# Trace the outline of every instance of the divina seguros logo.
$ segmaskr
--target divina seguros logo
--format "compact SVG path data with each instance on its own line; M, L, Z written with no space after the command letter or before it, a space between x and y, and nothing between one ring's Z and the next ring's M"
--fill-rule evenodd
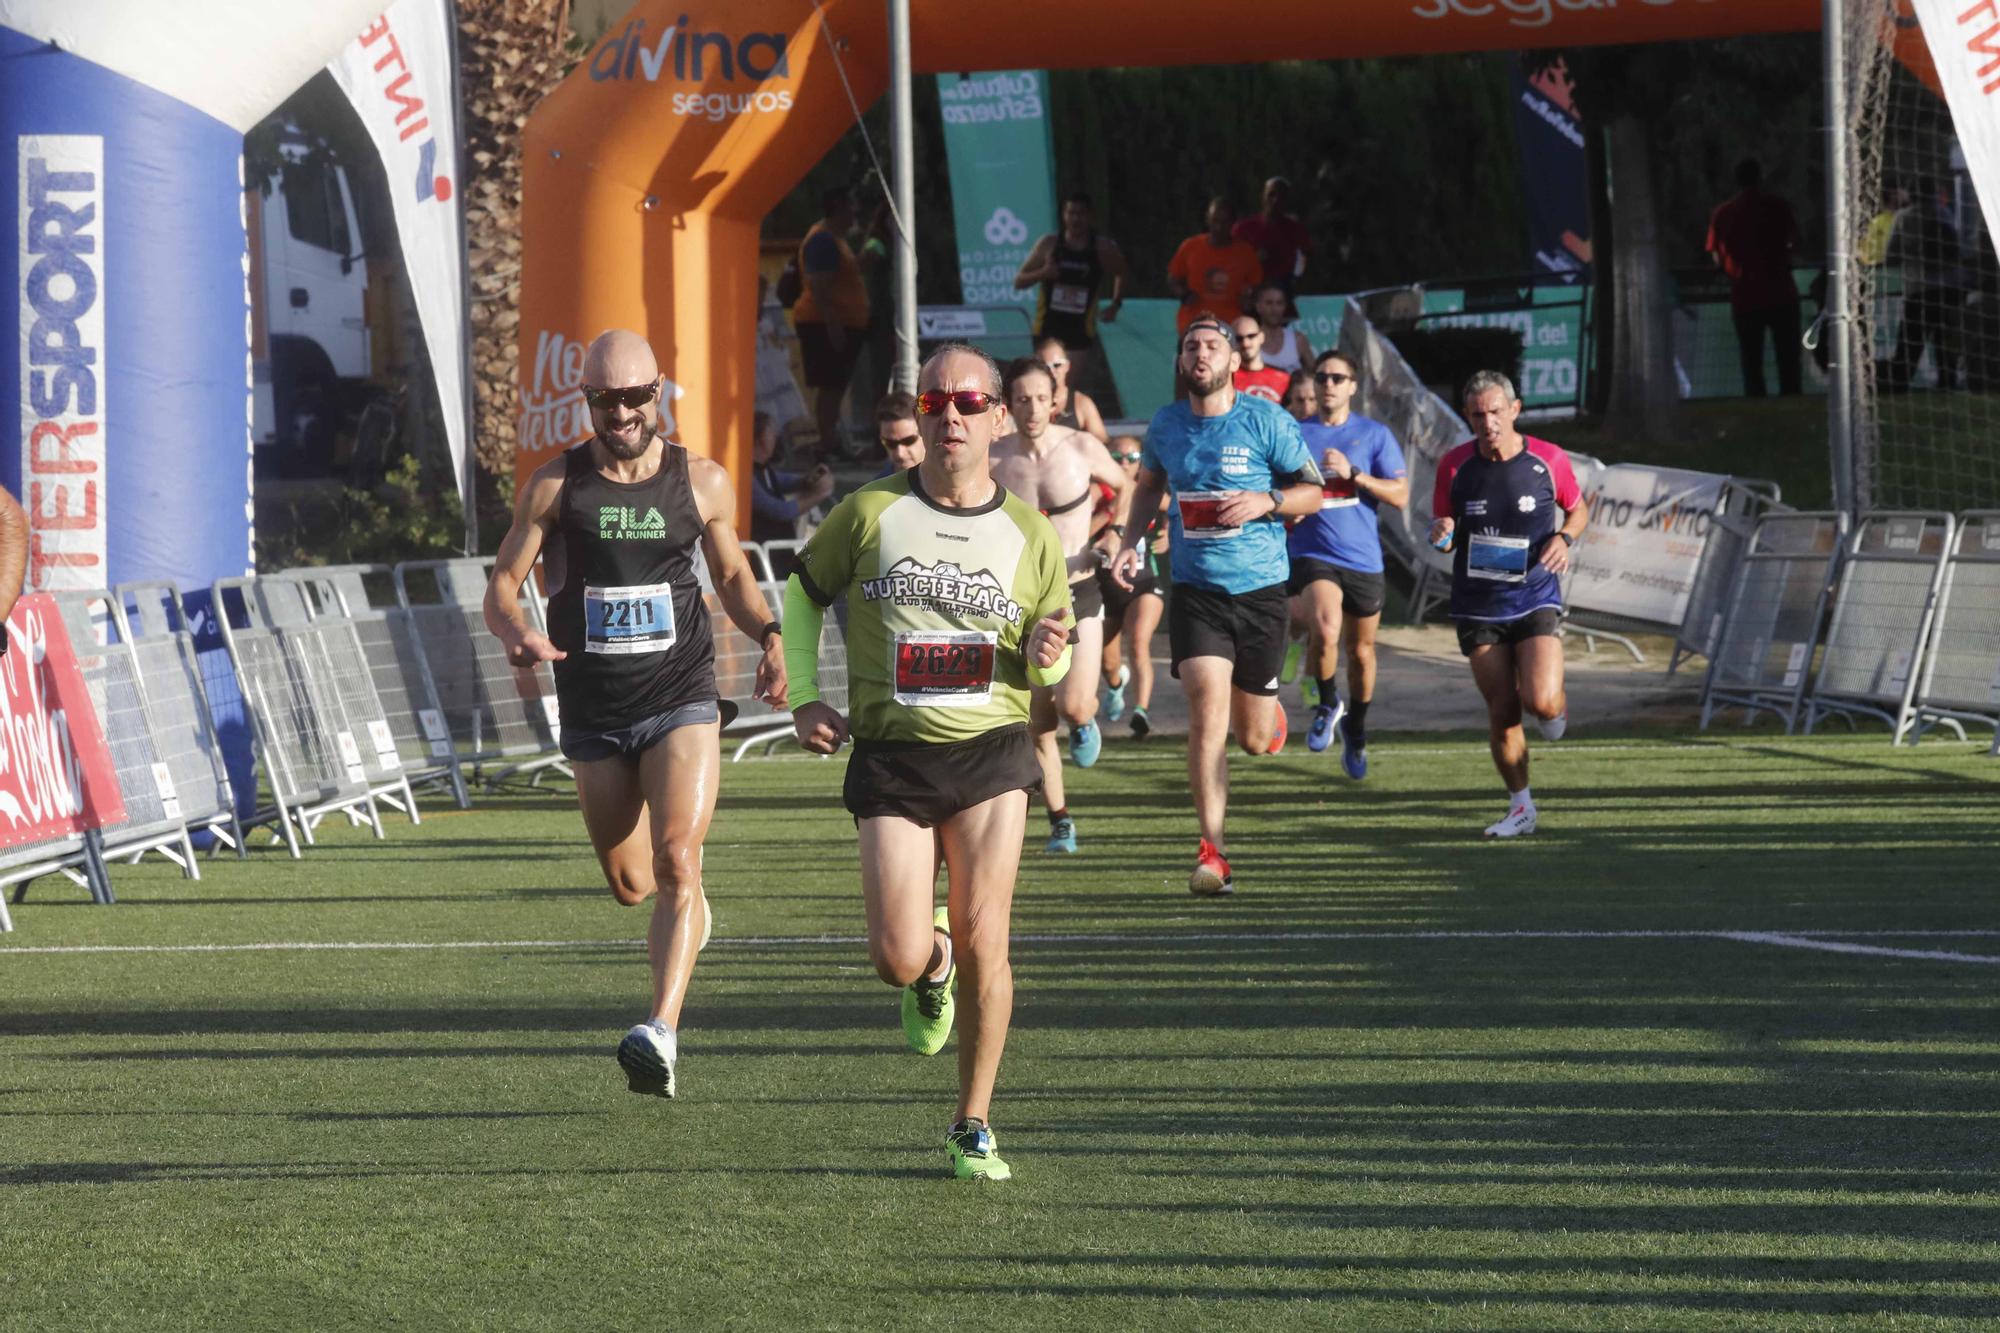
M588 68L593 82L642 79L649 83L667 79L699 83L712 79L757 82L789 78L787 34L772 32L748 32L738 36L722 32L696 30L685 13L655 36L649 33L645 19L633 20L598 49ZM749 92L676 92L669 106L673 115L716 121L737 115L788 111L794 102L790 89L759 89Z

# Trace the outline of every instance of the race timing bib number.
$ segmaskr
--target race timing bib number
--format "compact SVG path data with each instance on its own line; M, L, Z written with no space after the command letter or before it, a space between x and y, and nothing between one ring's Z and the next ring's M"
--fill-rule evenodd
M1358 506L1360 502L1358 490L1354 476L1343 479L1328 477L1322 483L1322 511Z
M671 584L615 587L586 586L584 598L586 652L623 655L666 652L678 640Z
M1529 567L1529 538L1474 534L1468 543L1467 576L1473 578L1510 583L1523 583Z
M990 702L997 648L997 634L989 631L902 631L894 636L895 702L909 707L977 707Z
M1225 493L1182 493L1178 497L1183 536L1188 540L1199 541L1235 539L1242 531L1242 527L1224 525L1219 518L1220 507L1230 497Z
M1069 314L1081 314L1087 312L1090 301L1090 288L1081 285L1056 283L1051 286L1049 300L1049 306L1052 310Z

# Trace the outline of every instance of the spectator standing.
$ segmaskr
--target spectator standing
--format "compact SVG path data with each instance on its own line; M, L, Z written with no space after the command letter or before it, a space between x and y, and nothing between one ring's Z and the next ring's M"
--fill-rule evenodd
M1938 386L1957 389L1961 384L1962 330L1968 274L1962 258L1959 232L1945 210L1938 189L1926 187L1911 205L1898 213L1887 242L1886 260L1900 269L1903 287L1902 317L1885 381L1887 388L1907 389L1927 347L1933 350Z
M1183 240L1170 260L1167 272L1169 289L1179 299L1178 330L1183 333L1199 318L1211 318L1228 328L1245 310L1246 300L1263 278L1263 269L1255 248L1231 235L1236 213L1226 197L1218 195L1210 200L1206 213L1207 230Z
M1103 362L1097 341L1097 324L1114 322L1122 305L1122 290L1130 270L1114 239L1095 232L1092 199L1086 192L1074 191L1064 198L1061 208L1062 231L1041 237L1024 260L1014 279L1014 289L1038 288L1033 330L1037 339L1057 339L1075 358L1074 374L1059 374L1059 380L1075 379L1102 393L1112 388L1107 365ZM1111 298L1100 307L1097 297L1107 281ZM1035 349L1040 356L1043 344L1038 341ZM1092 433L1105 438L1101 429Z
M1769 332L1775 345L1780 394L1795 395L1801 392L1800 337L1800 301L1791 270L1791 252L1799 246L1799 232L1793 213L1785 200L1763 188L1760 162L1748 157L1736 166L1737 194L1719 204L1711 215L1705 248L1729 279L1732 317L1736 333L1745 395L1759 398L1767 393L1763 367L1764 333Z
M1235 222L1232 231L1234 238L1249 245L1256 251L1262 266L1263 281L1277 285L1288 298L1294 294L1298 277L1302 274L1310 244L1310 234L1301 220L1291 212L1292 186L1285 177L1275 176L1264 182L1262 212Z
M839 420L841 404L871 323L867 288L860 264L846 239L855 222L852 193L846 186L835 186L822 195L823 218L810 229L801 246L799 263L804 287L793 310L807 386L815 392L814 410L822 462L840 449L841 435Z

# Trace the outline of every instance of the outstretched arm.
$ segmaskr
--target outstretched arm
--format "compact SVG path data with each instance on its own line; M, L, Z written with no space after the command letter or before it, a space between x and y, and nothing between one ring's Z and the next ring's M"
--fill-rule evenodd
M29 525L23 509L10 493L0 488L0 622L4 622L24 588L29 541Z
M536 471L519 493L513 523L501 542L483 606L484 624L504 644L510 664L522 668L567 657L551 641L531 624L520 602L519 591L529 577L546 540L554 534L562 487L562 461L558 459Z

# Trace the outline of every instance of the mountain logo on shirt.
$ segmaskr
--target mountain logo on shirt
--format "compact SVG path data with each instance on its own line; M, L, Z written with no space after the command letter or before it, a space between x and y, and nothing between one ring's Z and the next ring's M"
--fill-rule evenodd
M914 557L902 557L882 576L861 581L860 588L865 601L888 601L898 606L915 607L943 613L995 618L1019 624L1025 609L1009 597L1001 583L989 570L969 572L950 560L928 565Z

